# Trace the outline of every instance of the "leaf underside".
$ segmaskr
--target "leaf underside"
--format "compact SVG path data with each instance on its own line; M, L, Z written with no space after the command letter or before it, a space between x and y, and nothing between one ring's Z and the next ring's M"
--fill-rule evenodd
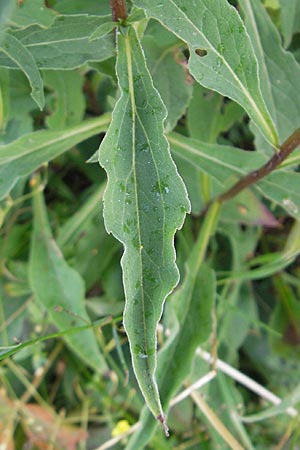
M175 263L174 234L182 225L186 214L190 208L185 187L171 158L168 143L164 134L163 127L166 111L158 92L154 87L139 42L133 29L128 29L118 34L117 72L121 94L114 110L111 125L100 147L100 163L107 172L108 182L104 197L104 218L107 231L113 234L124 246L124 253L122 259L123 279L126 301L124 316L124 324L129 340L134 371L144 397L153 415L164 420L155 378L156 360L156 330L166 296L172 291L178 281L178 270Z

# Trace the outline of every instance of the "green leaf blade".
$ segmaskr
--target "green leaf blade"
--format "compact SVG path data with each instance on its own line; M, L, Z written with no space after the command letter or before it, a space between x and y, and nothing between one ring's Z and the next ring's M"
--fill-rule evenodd
M207 340L212 330L212 312L216 290L215 272L203 262L204 257L209 240L219 215L220 205L214 204L209 211L204 221L197 240L193 245L191 253L186 262L184 280L167 304L164 323L170 334L167 341L158 354L158 363L157 376L160 387L163 404L167 409L171 400L189 374L196 349L202 343ZM125 450L143 450L151 438L156 427L156 423L151 418L148 410L143 409L140 420L143 426L132 436Z
M242 106L258 126L271 144L278 146L278 139L276 130L262 97L259 84L257 62L249 37L241 20L235 8L228 4L227 0L217 0L213 2L209 0L196 0L192 2L185 2L181 0L168 0L163 3L159 0L135 0L137 6L144 8L148 16L156 18L188 44L190 52L189 68L192 74L200 84L234 100Z
M7 55L9 59L15 63L17 67L21 69L27 77L30 84L32 90L31 95L34 100L40 109L42 110L44 106L45 102L43 88L43 81L35 61L31 54L25 46L16 38L13 35L6 33L4 43L1 49L5 55Z
M193 185L193 181L197 172L205 173L209 175L214 183L215 193L216 196L235 183L237 179L252 171L257 169L267 162L267 157L259 152L246 152L236 148L232 147L214 144L210 144L193 139L171 132L168 136L171 146L173 154L180 170L182 162L194 170L190 173L186 170L184 176L185 182L188 188ZM299 173L294 172L284 169L278 169L252 186L262 195L278 204L292 216L299 220L300 214L300 198L299 187L300 177Z
M260 1L252 0L240 0L239 4L245 16L245 24L252 41L259 64L259 74L261 82L261 86L266 104L278 131L280 142L284 142L299 126L300 102L299 95L295 95L300 89L300 67L293 54L284 50L282 47L281 37L271 19ZM267 146L265 141L254 126L254 131L256 138L256 146L265 152ZM285 10L292 10L292 3Z
M84 14L73 15L57 16L49 28L43 28L37 25L32 25L28 27L9 34L19 40L31 55L39 69L50 69L65 70L77 68L89 61L103 61L113 56L115 52L114 44L112 35L103 35L93 40L90 39L94 32L99 26L104 25L111 20L111 16L91 16ZM15 62L8 58L6 54L0 51L0 66L16 69L18 67Z
M29 271L30 283L36 299L40 305L46 309L49 315L50 321L61 331L87 324L90 322L84 305L85 293L85 288L83 280L75 270L68 266L52 236L42 193L36 192L33 199L34 219L34 225L32 238ZM95 335L91 329L87 329L80 332L80 335L65 334L65 340L70 348L90 367L103 374L108 369L105 360L100 352ZM62 308L62 311L56 311L57 307Z
M0 199L4 198L12 189L20 177L28 175L45 163L50 161L80 142L103 131L106 131L110 121L110 114L105 114L97 118L84 121L78 125L58 131L53 131L43 130L27 134L6 145L0 146Z
M175 263L174 236L176 230L182 226L186 213L190 207L184 185L170 156L169 147L163 131L163 123L166 114L164 106L157 91L154 87L140 46L134 31L130 29L126 35L119 35L118 46L117 73L122 94L115 108L111 125L100 149L100 163L108 173L108 183L104 197L104 214L106 229L124 244L125 250L122 258L123 278L126 300L124 315L124 324L129 339L134 370L142 392L151 411L155 417L163 418L155 377L156 361L156 332L157 324L161 316L164 300L178 282L178 270Z

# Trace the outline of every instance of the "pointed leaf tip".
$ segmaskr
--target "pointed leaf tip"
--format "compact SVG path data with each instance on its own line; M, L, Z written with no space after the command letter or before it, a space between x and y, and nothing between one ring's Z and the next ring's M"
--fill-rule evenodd
M123 279L126 301L124 315L124 326L128 336L135 375L147 404L154 416L164 418L157 385L155 380L157 343L156 332L165 299L178 283L179 274L175 261L174 236L177 229L182 227L186 213L191 209L184 184L171 157L168 142L164 133L163 125L166 115L166 110L158 92L153 85L140 44L133 28L129 28L118 35L117 75L121 92L121 96L115 107L110 127L101 145L100 152L100 163L107 172L108 182L104 197L104 217L107 230L123 243L125 249L122 259Z

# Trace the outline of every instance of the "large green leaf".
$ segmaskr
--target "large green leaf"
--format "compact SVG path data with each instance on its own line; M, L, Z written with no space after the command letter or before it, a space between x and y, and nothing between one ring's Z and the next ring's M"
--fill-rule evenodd
M182 226L186 213L189 209L189 203L184 185L170 156L169 148L163 129L163 124L166 114L165 108L158 93L154 87L139 43L134 30L130 28L121 32L118 37L117 73L121 92L121 96L114 110L111 124L100 149L100 163L108 173L108 183L104 198L104 217L107 230L123 243L125 250L122 258L123 278L126 300L124 316L124 324L129 340L134 370L142 392L153 415L162 419L163 415L155 379L156 361L156 330L166 296L171 292L178 281L179 275L175 262L174 237L176 230Z
M84 303L85 297L85 288L83 280L75 270L69 267L56 243L53 239L47 216L46 208L44 202L42 193L35 191L33 200L34 220L30 258L29 276L31 285L36 301L47 310L51 322L61 331L89 323L89 318L86 312ZM97 371L102 373L108 369L105 360L100 352L95 335L90 328L75 335L69 334L64 335L64 339L70 348L88 365Z
M190 255L186 263L185 277L182 285L167 302L165 314L166 318L166 327L170 333L170 337L160 351L158 357L157 379L159 384L162 401L165 408L169 406L170 401L189 374L197 346L207 340L212 330L212 310L215 293L215 279L213 270L202 263L209 236L213 230L217 212L219 206L215 205L208 216ZM144 449L156 428L156 423L150 415L148 410L144 409L141 416L141 426L131 439L125 450L137 450Z
M189 166L192 168L210 175L214 181L215 195L219 194L232 185L241 177L263 165L267 161L267 157L261 153L255 152L248 152L232 147L205 143L171 132L168 137L172 150L172 152L178 164L180 171L181 161L183 161L185 168ZM273 172L268 176L257 183L254 186L261 194L278 204L290 214L296 218L300 218L300 193L299 189L300 181L300 174L282 169ZM190 177L188 170L184 171L184 179L188 188L194 184L194 171Z
M260 1L256 0L240 0L240 4L245 15L245 21L249 35L251 36L253 45L259 62L259 72L262 90L267 107L277 128L280 141L282 142L298 128L300 123L300 96L295 93L300 92L300 67L293 55L282 48L281 42L281 38L276 28ZM259 140L257 146L263 149L265 144Z
M11 62L16 68L20 68L24 73L28 79L32 90L32 97L39 107L42 110L45 102L44 98L43 85L43 81L35 61L32 55L29 51L17 38L10 34L6 33L2 47L0 47L0 55L2 51L2 53L8 57Z
M51 27L45 28L35 25L17 31L9 35L17 38L32 56L36 63L38 69L70 69L78 67L89 61L102 61L109 58L114 55L114 43L112 35L101 36L99 39L91 40L89 39L99 26L111 20L110 16L69 15L71 16L57 16ZM13 69L18 67L16 63L9 58L2 52L0 52L0 66L4 66Z
M44 130L28 134L6 145L0 146L0 199L6 196L14 186L20 177L23 177L31 173L43 164L48 162L73 146L86 139L96 134L106 130L110 121L110 115L103 115L98 118L88 120L76 126L60 131L48 131Z
M204 86L217 91L223 95L232 99L241 105L258 126L271 144L278 146L277 133L271 118L267 110L261 94L258 76L257 61L249 37L246 32L243 23L236 10L225 0L195 0L188 2L184 0L135 0L136 5L145 8L147 16L156 18L188 44L190 52L189 69L198 82Z

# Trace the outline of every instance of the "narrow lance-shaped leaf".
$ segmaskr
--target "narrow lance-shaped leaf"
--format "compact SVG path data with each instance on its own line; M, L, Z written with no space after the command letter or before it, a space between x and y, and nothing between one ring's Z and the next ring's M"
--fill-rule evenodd
M300 122L299 118L300 112L300 96L294 94L300 92L300 67L293 54L282 49L282 42L280 34L260 1L254 0L240 0L239 3L241 10L245 16L245 24L252 41L259 64L259 72L262 90L267 107L272 117L278 131L280 142L286 140L299 126ZM266 144L257 133L257 129L253 128L257 139L256 144L258 149L266 150ZM292 0L287 8L283 8L286 10L292 9Z
M6 145L0 146L0 199L6 196L14 186L20 177L28 175L43 164L50 161L80 142L107 129L110 121L110 114L104 114L98 118L85 121L76 126L70 127L60 131L53 131L43 130L27 134L12 142Z
M139 43L134 30L130 28L118 35L117 73L121 92L121 96L115 107L111 125L100 149L100 163L108 173L108 183L104 198L104 217L107 230L123 243L125 250L122 258L123 278L126 301L124 316L124 324L129 340L134 371L145 399L153 415L163 422L164 419L155 377L156 363L156 331L158 322L161 316L164 300L178 282L179 274L175 263L174 236L176 230L182 226L186 213L190 207L184 185L171 158L168 144L163 129L163 122L166 116L166 110L157 91L154 87Z
M9 34L19 40L31 55L39 69L70 69L79 67L89 61L102 61L111 57L114 55L114 45L112 35L103 35L91 41L90 38L98 27L109 21L111 16L92 16L84 14L77 15L57 16L49 28L43 28L37 25L33 25ZM2 52L0 48L0 66L11 68L17 68L18 64Z
M215 293L215 278L213 270L204 264L203 260L209 237L213 232L220 208L220 204L214 204L206 216L198 238L189 257L186 262L185 278L183 283L167 303L166 310L166 327L170 332L170 336L158 355L158 363L157 376L160 388L161 396L165 409L169 406L170 401L189 374L197 346L207 340L212 330L212 311ZM150 416L149 411L144 409L141 415L140 421L142 425L132 437L125 450L141 450L145 448L156 428L156 424Z
M189 166L195 171L205 172L211 176L214 181L215 193L217 195L235 183L237 179L252 171L257 169L267 162L267 157L261 153L257 152L246 152L236 148L214 144L214 145L195 140L173 132L168 135L174 157L178 164L179 170L183 161L185 169L184 178L187 186L192 186L194 174L190 175L188 168ZM298 219L300 216L300 194L299 190L300 174L283 169L278 169L252 186L264 196L278 204L291 215Z
M27 77L31 87L32 91L31 95L35 102L36 102L40 109L43 109L45 101L44 97L43 86L43 81L35 61L32 55L22 43L16 38L13 35L6 33L3 45L0 49L16 66L16 67L21 69Z
M191 73L200 84L234 100L242 106L258 126L269 142L274 145L278 145L277 133L271 118L266 108L260 89L258 76L257 61L249 37L246 32L244 25L235 8L230 5L226 0L195 0L191 1L179 0L135 0L136 5L145 9L148 16L157 19L188 44L190 52L189 68Z
M35 192L33 199L34 222L31 246L29 273L30 282L36 301L48 311L50 321L61 331L89 323L89 318L86 311L84 303L85 297L85 288L84 283L78 272L69 267L56 243L53 239L42 194L41 192ZM108 369L105 360L100 352L95 335L91 329L87 329L76 335L68 334L64 335L64 338L70 348L87 364L99 372L103 373ZM55 310L57 307L62 308L61 312Z

